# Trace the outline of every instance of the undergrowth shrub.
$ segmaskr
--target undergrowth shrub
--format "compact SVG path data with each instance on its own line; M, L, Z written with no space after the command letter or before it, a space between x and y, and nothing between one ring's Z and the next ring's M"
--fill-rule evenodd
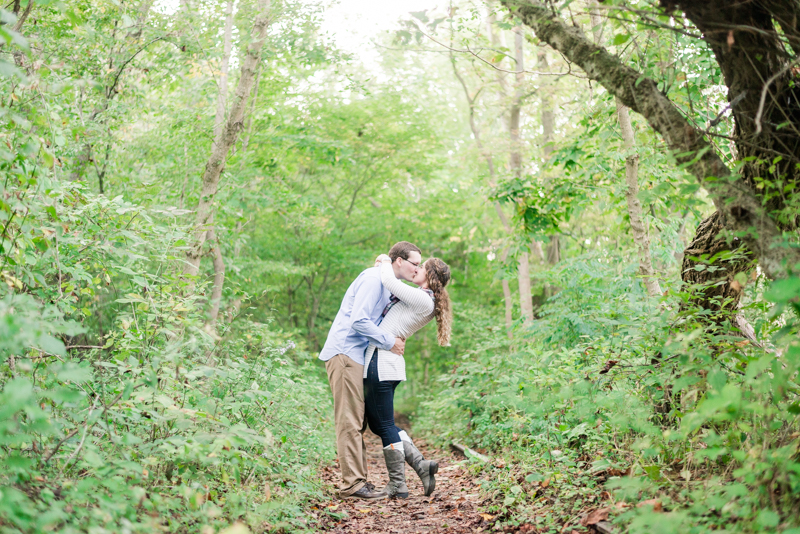
M322 495L316 467L333 459L329 398L321 372L304 348L267 324L253 322L244 312L215 331L204 325L205 285L194 289L180 276L187 234L177 213L149 211L123 201L90 194L79 184L50 183L43 179L6 181L3 204L2 279L0 286L0 466L0 530L7 532L154 532L207 532L240 520L257 531L314 529L300 510L304 500Z
M548 276L562 290L542 307L539 317L518 334L512 346L498 336L463 354L454 374L442 377L442 390L421 405L416 427L444 446L455 440L500 456L480 469L490 472L483 485L495 499L497 516L511 523L533 519L543 526L576 527L582 513L615 503L611 519L626 524L629 532L800 532L800 421L798 315L800 279L774 282L764 294L771 306L755 306L745 310L761 332L769 334L766 347L758 347L741 337L729 324L711 325L703 314L680 305L689 298L676 292L658 302L648 300L626 272L618 272L615 264L593 255L562 264ZM547 506L551 515L536 513Z

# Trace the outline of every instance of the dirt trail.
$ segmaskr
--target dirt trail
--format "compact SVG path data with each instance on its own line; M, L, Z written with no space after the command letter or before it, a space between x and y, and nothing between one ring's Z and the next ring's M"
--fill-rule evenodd
M439 470L436 476L436 491L429 497L424 496L421 482L414 471L406 466L406 476L410 494L408 499L371 501L335 499L319 506L338 513L346 512L346 516L339 520L331 518L324 521L324 531L336 534L365 533L374 534L400 534L432 532L446 534L490 532L491 526L481 515L479 487L474 479L468 474L462 458L428 447L423 440L415 439L415 444L425 457L439 460ZM380 439L368 431L367 444L369 467L369 480L381 489L388 481ZM337 463L333 468L326 468L323 472L323 478L331 495L335 495L335 488L340 476Z

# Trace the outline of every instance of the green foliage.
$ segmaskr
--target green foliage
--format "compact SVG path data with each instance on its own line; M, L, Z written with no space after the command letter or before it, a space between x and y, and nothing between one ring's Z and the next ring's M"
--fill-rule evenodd
M677 312L677 299L666 299L659 307L642 296L627 273L588 255L562 267L553 281L563 289L540 310L541 317L526 330L528 342L515 346L488 342L464 354L453 375L441 377L446 383L435 399L422 403L417 428L424 428L442 444L459 439L504 455L506 459L481 468L492 473L483 486L495 499L497 512L511 523L537 514L542 496L558 499L552 524L569 524L578 510L594 506L605 484L617 500L633 505L648 499L658 499L665 512L619 506L616 521L627 523L630 532L703 532L723 528L731 532L759 532L800 527L796 521L800 479L798 414L800 357L797 317L783 311L796 299L796 279L776 283L767 294L775 305L761 320L773 326L769 352L721 329L710 329L694 311Z
M24 206L24 220L5 225L11 249L4 255L4 283L0 288L0 356L4 362L0 432L3 470L0 509L3 524L18 531L88 531L98 529L150 532L154 528L198 531L205 525L225 525L239 518L254 527L296 520L293 508L304 498L321 496L319 484L311 466L332 458L330 426L319 427L330 410L327 392L307 352L265 324L256 323L245 317L227 325L220 338L205 332L197 294L185 294L176 261L188 236L171 219L126 202L87 193L79 184L60 185L37 195L10 179L4 192ZM86 346L87 333L105 332L100 345ZM46 246L36 246L29 228L47 237Z
M510 142L507 119L511 93L514 20L479 3L412 13L381 51L381 65L372 73L320 36L320 10L315 4L278 2L239 141L226 162L214 209L215 234L226 267L220 319L207 321L213 271L204 259L198 279L186 280L182 269L193 234L189 217L201 197L200 176L212 148L225 4L203 0L173 11L166 3L42 1L17 32L18 15L0 10L0 522L5 532L215 531L240 520L254 531L313 531L316 526L304 503L324 497L316 471L334 458L330 398L321 366L313 360L349 282L394 242L408 239L449 264L455 323L451 347L437 348L432 324L407 342L408 382L398 389L398 407L418 413L417 428L444 445L453 438L490 451L501 460L474 468L503 523L530 521L562 531L608 496L631 505L657 498L665 511L619 505L611 519L632 532L794 532L800 511L798 344L800 281L735 275L745 293L741 310L765 346L746 343L726 321L713 325L679 284L681 255L697 222L712 208L703 191L679 169L649 127L634 115L641 202L652 242L650 252L666 296L652 301L640 283L625 196L625 151L618 131L615 100L600 87L577 82L566 64L526 33L526 71L543 58L556 77L527 73L512 92L522 94L519 144ZM605 2L602 41L630 65L653 78L686 115L713 135L734 136L734 122L718 115L726 101L713 53L687 33L653 30L676 22L663 14L641 19L646 3ZM518 317L517 259L530 252L536 319L526 324ZM252 22L254 3L237 2L232 57L241 59ZM776 159L758 163L768 177L753 180L768 195L789 195ZM557 120L554 139L541 137L547 98ZM509 282L513 340L503 320L503 282ZM718 270L724 254L702 260L697 269ZM522 154L522 173L511 172L511 145ZM495 202L512 215L510 233L497 216ZM588 14L574 9L571 23L588 26ZM787 199L781 221L787 222L798 210ZM455 50L436 49L421 29ZM722 156L736 158L727 142L718 144Z

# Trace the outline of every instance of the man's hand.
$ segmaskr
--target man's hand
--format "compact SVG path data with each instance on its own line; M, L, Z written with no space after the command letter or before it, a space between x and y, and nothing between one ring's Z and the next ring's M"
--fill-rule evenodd
M391 262L391 258L388 255L384 254L380 254L376 259L374 265L376 267L380 266L382 262L387 260Z
M391 350L391 352L401 356L404 354L405 344L405 339L400 337L396 337L395 343Z

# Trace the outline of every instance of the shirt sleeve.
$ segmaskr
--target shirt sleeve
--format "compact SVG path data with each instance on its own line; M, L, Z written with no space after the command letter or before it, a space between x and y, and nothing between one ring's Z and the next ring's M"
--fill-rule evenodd
M385 350L391 350L395 343L395 337L377 326L371 319L371 315L382 296L383 288L379 280L371 277L364 277L355 292L352 315L352 329L372 342L379 348Z
M396 278L390 261L383 261L381 265L381 280L384 287L386 288L401 301L406 304L415 312L428 314L433 312L434 308L434 303L430 296L423 290L409 286Z

